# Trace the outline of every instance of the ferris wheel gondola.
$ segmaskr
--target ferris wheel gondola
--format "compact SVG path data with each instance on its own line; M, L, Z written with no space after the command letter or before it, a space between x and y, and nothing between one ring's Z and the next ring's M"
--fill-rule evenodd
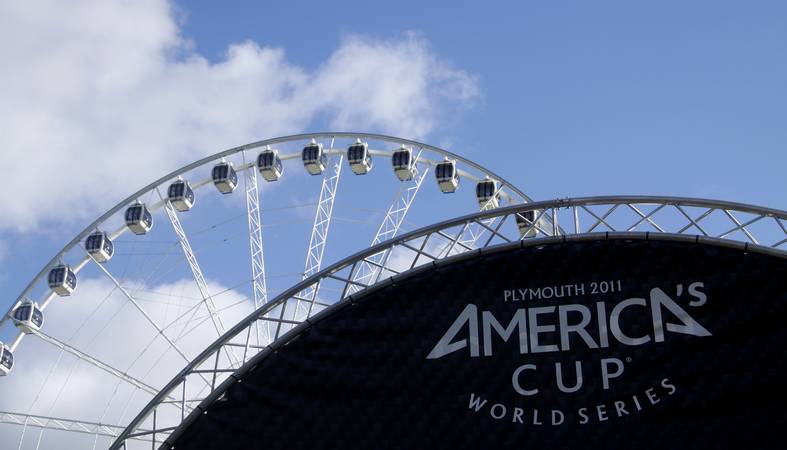
M279 180L283 173L283 167L282 162L276 149L271 149L269 145L266 149L259 153L257 160L257 167L260 173L265 180L270 182Z
M319 271L321 254L328 236L326 224L330 222L333 203L339 184L340 164L329 164L329 156L345 154L353 174L366 174L372 170L374 157L390 157L396 178L406 183L398 188L393 203L384 205L388 210L380 228L370 229L369 241L378 241L396 235L429 169L440 165L443 157L450 157L448 172L455 189L461 176L473 180L481 179L488 171L476 164L440 149L404 139L373 135L340 133L336 136L329 133L271 139L229 149L173 172L135 193L94 223L48 265L34 282L51 288L36 302L25 302L36 293L25 291L17 300L17 306L4 317L16 327L17 340L8 339L7 358L19 357L18 344L27 333L47 336L37 332L43 324L46 307L67 308L70 304L51 302L55 295L66 296L75 292L78 276L82 285L92 287L92 262L103 263L113 259L113 264L101 264L95 273L107 275L118 292L126 296L151 324L154 331L158 326L154 316L145 312L150 308L132 286L134 275L113 272L126 264L137 265L136 272L151 277L153 272L165 277L182 268L177 266L171 272L148 268L137 255L153 261L161 256L158 267L164 267L163 258L183 252L188 266L188 277L193 276L201 293L207 299L204 303L205 315L183 316L183 327L199 328L198 318L222 317L222 310L213 306L206 274L202 275L198 256L213 255L209 252L194 253L191 244L198 250L206 248L201 238L212 233L213 228L192 234L189 224L181 224L173 209L182 212L195 209L196 190L212 185L223 194L235 191L244 170L257 170L266 181L280 181L286 164L298 164L299 158L310 175L325 175L316 209L307 258L310 267L303 273ZM246 211L231 217L246 216L252 271L255 280L265 280L261 236L264 224L260 217L261 212L285 210L273 202L262 205L263 190L256 186L256 177L248 177L245 191ZM125 373L106 371L107 365L94 358L95 354L71 347L72 354L135 386L145 386ZM123 234L130 231L135 235L155 234L130 244L127 252L114 252ZM171 221L177 242L167 238L168 227L151 234L155 214L162 214L164 222ZM249 291L249 298L265 298L266 291L264 285ZM157 245L179 242L179 251L157 250ZM372 260L370 267L379 272L369 272L369 278L384 272L384 263L377 267ZM475 210L476 199L468 196L464 206ZM324 307L315 293L313 312ZM523 194L507 188L507 195L524 198ZM198 214L194 221L211 220L210 215ZM57 333L52 333L50 344L59 345ZM247 157L252 149L259 149L256 159ZM268 198L289 198L278 191ZM257 335L254 348L266 342ZM232 201L227 208L244 204ZM464 240L462 249L474 244ZM153 246L151 251L137 245ZM365 178L373 183L378 177ZM316 183L300 184L313 187Z
M457 169L455 160L450 160L447 158L437 164L435 169L436 179L440 188L443 193L451 193L455 192L459 185L460 178Z
M37 303L29 300L26 300L19 305L12 313L12 318L16 326L25 333L30 333L38 330L42 327L44 318L43 312Z
M415 176L416 170L416 163L411 149L403 145L398 149L393 152L391 159L394 172L400 181L409 181Z
M48 285L50 289L60 296L69 296L76 289L77 283L77 278L75 273L70 266L62 264L51 269L48 275Z
M179 276L186 274L190 285L192 274L198 284L204 281L202 274L197 272L199 264L196 259L216 257L220 258L239 257L241 252L211 251L215 248L207 245L222 245L227 241L226 237L236 238L238 236L228 234L234 230L242 230L243 234L248 226L249 233L248 238L250 251L245 255L247 267L252 273L255 281L249 282L247 286L240 286L231 292L243 290L246 297L250 299L256 295L258 291L265 293L265 286L256 284L256 280L266 280L266 274L261 270L263 261L262 255L263 251L261 235L265 225L278 223L270 217L279 212L276 211L288 210L296 204L299 209L307 202L315 204L316 215L320 213L319 220L315 220L312 229L312 236L318 236L314 239L315 245L311 241L303 242L303 248L310 258L316 255L319 257L322 253L312 250L324 248L328 234L327 227L319 228L322 224L330 223L331 219L330 212L333 205L330 199L335 197L337 190L336 186L340 184L338 180L338 171L333 171L341 165L327 164L327 155L339 155L338 149L347 149L360 141L367 144L367 156L377 158L385 156L391 158L394 173L399 180L409 182L402 185L395 183L397 188L402 192L396 196L384 219L381 223L387 226L405 215L412 199L420 186L420 181L424 179L428 169L435 168L439 188L443 192L454 192L458 187L460 178L466 178L465 182L471 182L475 184L476 190L469 190L462 197L448 200L457 200L462 202L446 202L446 204L454 205L458 204L470 211L464 212L473 212L480 203L479 195L479 184L484 183L488 179L496 183L495 189L490 192L499 194L496 198L499 205L522 204L531 201L526 196L500 177L478 165L462 157L434 147L404 139L366 134L342 133L321 133L315 134L270 139L228 149L213 156L186 166L172 173L163 176L158 180L134 193L80 233L62 252L54 257L47 267L52 267L59 260L72 262L70 269L73 279L72 292L76 285L76 276L79 275L80 283L86 287L91 283L91 293L98 283L92 284L93 271L105 282L99 286L111 293L110 288L119 295L125 293L130 299L139 300L139 311L144 311L157 302L147 301L144 290L153 288L152 283L143 283L147 279L153 279L157 276L170 276L161 268L172 262L172 257L181 253L185 254L185 261L189 266L177 267L174 263L170 266L184 272L179 272ZM226 347L215 353L216 359L205 360L196 365L195 354L188 354L184 360L194 362L193 372L181 372L188 373L188 385L183 377L183 384L173 383L158 395L156 387L150 394L160 401L162 406L157 417L155 408L151 414L140 413L141 420L129 426L129 432L118 438L118 431L113 431L114 435L104 437L111 440L118 439L118 445L122 445L126 439L133 444L137 437L147 438L147 446L150 445L151 440L157 443L161 443L171 431L170 425L177 425L177 418L174 424L166 423L160 419L173 411L166 410L179 403L186 406L195 398L199 401L205 394L198 391L204 382L203 377L208 379L208 389L212 391L211 382L212 376L219 382L229 372L230 368L234 370L237 364L232 361L232 352L237 350L241 358L236 362L241 363L248 360L245 351L248 351L249 358L266 348L270 343L290 329L285 325L293 325L306 319L321 310L324 305L332 304L346 298L345 293L352 295L354 286L363 289L391 276L394 272L387 272L388 268L398 267L389 265L385 261L384 255L390 255L396 247L401 250L401 254L397 252L394 256L407 258L412 254L412 260L404 262L413 266L421 261L434 256L435 249L430 247L441 244L436 240L438 236L455 241L455 246L448 245L446 251L437 258L454 255L460 252L481 248L505 241L515 241L523 237L530 238L538 236L544 237L549 236L559 236L560 230L554 217L555 211L563 211L564 203L558 202L550 205L546 204L535 206L540 209L518 213L519 209L505 206L497 208L493 211L488 211L480 214L478 219L462 222L453 222L449 225L437 225L428 229L424 229L423 233L416 233L409 237L401 239L402 234L397 234L398 228L393 227L387 228L381 226L378 234L374 235L374 229L370 229L369 239L373 237L379 242L392 242L390 247L381 247L361 258L357 258L353 263L345 266L336 265L327 269L323 266L320 270L320 262L318 261L311 272L311 277L319 277L321 269L324 273L324 286L318 293L316 288L310 292L314 293L312 304L304 314L299 316L290 315L290 311L297 310L303 296L299 287L297 294L293 294L291 301L280 302L282 315L287 314L284 319L273 317L268 322L266 316L260 315L255 320L255 327L249 326L247 332L230 341L228 339ZM227 215L223 214L219 217L214 218L210 217L210 212L193 217L192 223L184 223L185 227L179 227L177 214L172 214L167 203L169 196L154 200L158 191L163 194L173 180L180 177L191 179L192 183L189 187L195 190L202 188L213 189L207 185L215 184L211 171L215 164L219 164L221 160L225 158L227 162L232 164L240 177L243 170L259 170L260 174L268 181L279 180L283 173L282 163L299 165L303 158L303 163L308 171L307 160L303 154L302 150L316 146L319 150L317 156L313 159L308 159L310 164L323 164L318 173L326 174L322 186L318 201L303 200L309 197L298 191L294 196L287 189L292 186L288 183L283 186L276 186L276 189L265 192L264 188L256 190L247 188L245 195L247 203L244 205L240 196L231 199L224 208L241 208L245 211L235 211ZM197 341L189 342L188 339L201 334L201 331L214 331L201 328L201 321L206 321L208 328L212 317L224 317L226 326L225 330L232 330L235 323L230 323L227 319L233 320L233 315L226 315L225 309L230 307L219 304L219 308L215 309L215 313L210 311L208 307L212 299L209 292L205 291L206 295L200 295L195 292L189 297L185 297L190 294L185 291L184 296L176 296L177 292L171 296L184 304L192 300L196 301L191 306L195 312L198 307L204 308L202 312L196 312L193 317L185 315L176 323L159 334L154 322L163 323L156 320L151 320L151 327L135 327L130 331L134 334L134 340L138 337L140 341L150 338L165 339L169 336L177 336L177 331L184 331L183 344L196 344L189 348L199 351L203 349L204 343ZM127 234L126 238L135 240L134 246L140 245L140 249L115 253L113 264L102 265L98 268L103 272L96 270L90 271L92 266L92 260L86 258L85 253L79 244L85 241L87 237L97 229L107 230L110 236L117 242L124 242L124 249L127 241L120 241L119 236L130 231L136 234L144 234L151 230L154 214L160 214L164 224L169 225L168 218L172 223L175 234L167 234L169 227L164 227L149 236L138 239ZM128 384L136 389L144 388L148 385L160 386L160 380L150 376L141 376L141 379L128 375L144 373L129 360L121 360L129 355L116 355L119 361L113 361L116 367L121 366L125 369L121 371L107 370L108 366L101 359L106 355L86 349L79 354L81 345L76 340L71 349L72 355L78 354L84 364L92 364L101 369L97 371L103 376L117 378L119 382ZM16 367L17 375L22 379L21 383L26 384L27 380L21 377L25 375L24 371L28 366L28 361L47 357L41 352L28 352L26 347L17 347L18 342L26 335L21 328L12 330L17 334L17 338L12 344L10 338L2 337L10 346L0 346L0 350L3 361L0 365L0 375L7 374L14 361L14 357L24 359L26 364L20 364ZM38 299L40 305L39 310L45 310L48 302L49 307L66 308L73 306L73 302L49 302L51 293L42 289L47 281L47 269L42 271L42 275L37 276L32 285L19 295L15 304L20 304L28 298L32 298L40 291L44 292L43 297ZM443 197L432 192L418 194L416 206L429 210L429 212L438 210L441 201L446 200L442 198L435 200L436 197ZM293 259L290 254L298 247L291 242L287 242L283 245L276 247L277 243L276 235L266 240L266 244L271 243L274 249L286 246L287 257L288 261ZM103 323L103 317L97 316L95 322L108 330L107 339L114 339L116 335L114 328L118 323ZM213 277L222 276L211 270L216 267L216 261L210 261L202 267L206 268L205 278L218 282L230 280L217 280ZM301 189L314 188L319 183L301 183L304 178L295 176L292 185ZM259 337L257 325L271 325L270 341ZM373 183L377 180L392 181L386 177L378 177L373 174L369 177L364 177L352 183ZM283 272L283 260L273 259L277 276ZM80 313L85 312L91 296L86 295L84 299L80 299ZM9 327L14 329L13 325L19 326L13 316L14 309L4 317L10 322ZM178 251L159 250L161 245L177 245L178 240L180 244ZM70 416L69 419L82 419L91 420L93 424L101 421L100 416L90 417L75 418ZM129 272L110 274L111 270L120 270L124 267L125 263L129 263ZM166 354L168 358L179 358L178 349L170 350ZM116 279L118 283L109 283L103 279L104 275L104 271L111 279ZM634 218L635 223L645 223L649 220L640 216ZM398 223L405 223L405 228L409 225L406 223L415 219L410 215ZM351 197L342 197L347 191L341 192L345 188L342 184L338 190L340 199L347 198ZM227 227L219 228L207 227L216 223L226 223ZM277 254L268 252L270 247L265 248L267 258L276 258ZM368 189L376 194L381 185L372 185ZM114 398L106 398L112 409L117 403ZM483 196L489 197L490 190L486 187L480 191ZM187 406L177 412L177 416L182 418L181 413L188 414ZM121 226L116 232L114 227L122 223L124 218L128 229ZM377 210L385 210L386 205L370 205ZM369 275L363 278L363 273L358 269L367 267ZM137 199L145 199L150 203L146 205L138 202L134 203ZM341 256L341 249L332 248L331 252ZM239 305L248 305L252 303L244 299L238 302ZM346 210L341 209L346 205L337 204L337 209L343 214ZM249 219L236 222L227 221L228 218ZM324 140L325 150L314 140ZM192 243L197 252L192 254L188 240ZM389 196L378 195L370 196L373 200ZM345 285L343 289L333 284L335 282L340 282ZM180 346L181 341L177 341L172 347L187 348ZM65 389L79 389L72 384L66 386ZM340 220L334 224L344 224L353 222ZM252 152L260 151L255 162ZM288 201L292 204L279 205L278 201ZM277 302L276 298L272 296L267 299L273 303ZM280 150L273 150L267 145L276 145ZM425 205L422 200L425 196L429 199L429 203ZM277 285L274 289L292 287L287 284L281 287ZM662 204L671 205L675 200L670 200ZM299 266L294 272L299 272L299 279L302 273ZM145 353L144 358L152 357L152 353ZM482 233L486 233L483 239L476 239ZM56 338L58 333L53 331L51 338ZM728 209L735 210L735 206L726 205ZM33 413L47 414L45 411L34 411ZM334 137L339 141L339 145L334 145ZM786 220L783 216L779 216L782 224ZM222 231L221 237L216 234L218 229ZM120 423L120 431L127 423ZM435 191L434 186L428 186L430 191ZM570 221L565 220L559 221L564 225ZM321 286L316 282L308 286ZM352 239L353 245L357 244L357 239ZM397 241L401 242L401 246L395 247ZM88 267L87 273L79 272ZM300 216L297 220L302 222L304 217ZM141 283L137 286L133 286L137 280ZM56 310L59 319L61 310ZM218 263L223 263L227 260L221 259ZM187 396L187 394L195 394L195 397ZM79 263L76 262L77 258L82 258ZM262 159L263 155L270 155L270 159L266 156ZM212 297L218 297L215 291ZM157 320L158 316L149 316ZM151 409L146 409L147 413L151 413ZM186 233L191 233L186 240ZM149 420L156 417L160 420ZM449 190L444 189L446 183ZM269 195L266 197L257 197L262 195ZM63 347L55 347L60 351ZM237 274L237 271L232 270L233 274ZM422 193L427 188L421 188ZM260 210L263 214L260 220ZM499 211L509 211L503 214ZM176 361L166 361L171 364ZM207 337L202 333L201 338ZM583 209L579 207L581 215ZM264 300L258 304L265 304ZM93 435L86 435L93 439ZM349 152L346 153L349 161ZM433 217L428 215L427 220ZM194 193L192 190L192 203ZM74 393L66 391L69 395ZM323 190L327 195L322 195ZM470 237L471 230L474 234ZM243 278L248 278L244 273ZM182 365L182 360L177 362ZM260 203L254 203L255 199ZM594 205L591 201L588 205ZM339 217L344 220L347 217ZM340 270L340 266L346 268ZM50 320L53 324L56 320ZM645 215L649 214L646 209ZM214 337L210 336L211 342ZM156 434L152 437L151 432ZM262 200L273 200L268 202ZM252 202L248 203L251 197ZM607 217L601 214L600 217ZM53 291L56 286L52 286ZM156 369L161 368L156 365ZM366 203L362 206L367 207ZM35 385L34 389L39 388ZM416 162L418 166L416 171ZM125 217L123 216L125 208ZM378 236L382 238L377 240ZM275 280L274 276L270 278ZM251 158L247 157L251 154ZM421 220L420 216L417 220ZM397 264L401 264L400 260Z
M193 189L187 181L180 179L178 179L169 186L168 191L168 199L177 211L182 212L189 211L193 206L195 202L195 197Z
M4 376L9 374L13 367L14 362L14 358L13 354L8 346L0 342L0 376Z
M372 168L373 164L371 156L369 153L368 143L361 142L359 138L356 142L348 147L347 154L348 163L351 169L355 174L360 175L368 173Z
M114 253L114 246L106 232L97 231L87 237L85 241L85 249L97 262L105 262L111 259Z
M500 203L499 183L495 180L492 179L487 176L476 184L476 195L480 208L483 210L493 209L498 207Z
M213 167L211 174L211 177L216 188L223 194L228 194L234 191L238 184L238 177L236 172L230 163L223 161Z
M136 235L143 235L150 231L153 225L153 217L151 213L145 205L141 203L136 203L126 209L125 216L124 216L127 227Z
M314 140L313 140L302 149L302 159L304 166L309 174L314 175L319 175L323 173L327 164L327 158L323 150L322 143L318 143Z

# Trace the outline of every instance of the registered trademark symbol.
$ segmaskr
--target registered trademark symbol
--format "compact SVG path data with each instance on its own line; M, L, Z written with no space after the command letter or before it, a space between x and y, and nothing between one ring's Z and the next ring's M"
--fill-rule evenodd
M632 362L632 358L631 357L627 357L626 356L625 361L628 363Z

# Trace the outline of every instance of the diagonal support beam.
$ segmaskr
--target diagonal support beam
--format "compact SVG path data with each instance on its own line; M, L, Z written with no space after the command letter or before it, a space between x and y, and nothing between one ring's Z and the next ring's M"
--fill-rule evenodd
M192 272L196 284L202 298L202 303L206 308L210 315L211 321L218 336L222 336L225 331L224 325L220 315L219 315L203 274L184 229L171 202L163 197L157 187L157 193L164 203L164 208L179 242L186 260ZM241 363L233 351L226 352L228 358L234 366L240 367Z
M153 319L150 315L142 306L119 282L104 265L94 260L95 264L112 282L115 286L143 316L158 333L178 354L182 358L187 362L191 360L164 331ZM88 256L93 259L87 252L87 251L83 249Z
M201 295L203 304L205 305L211 315L211 319L218 336L224 335L225 330L220 316L217 314L215 304L209 291L207 284L195 255L173 205L168 201L166 201L164 208L179 242L185 257L194 277L196 284Z
M472 249L477 247L477 243L487 232L492 230L499 218L494 218L470 223L462 233L459 238L458 243L463 247ZM491 199L479 206L481 211L485 211L493 209L497 207L493 199ZM447 251L446 256L460 252L456 246L452 243L449 250ZM504 184L497 187L495 198L503 192ZM492 233L492 238L494 237L494 233Z
M323 177L319 200L317 206L306 259L304 272L301 279L305 279L319 272L321 265L332 219L333 209L341 172L344 155L340 154L338 158L332 159ZM294 320L301 320L307 317L312 308L312 304L316 301L319 286L315 285L303 290L297 297ZM333 149L334 140L332 138L330 148ZM275 336L279 337L280 325Z
M263 243L260 212L259 192L258 179L256 165L252 163L249 168L244 170L244 177L248 224L253 297L256 310L268 301L264 259ZM270 324L264 324L263 331L265 342L271 342ZM259 344L259 327L257 327L257 339ZM244 167L246 166L245 155L243 151Z
M126 428L124 426L77 420L46 416L26 414L4 411L0 411L0 423L45 429L72 432L81 433L106 437L115 438ZM145 438L146 442L151 440Z
M54 346L114 376L119 379L128 383L154 396L159 392L159 390L98 359L85 353L70 345L46 334L38 330L31 330L31 334L36 336L45 342Z
M371 244L373 246L396 236L428 172L428 167L422 167L412 179L404 182L382 221ZM374 284L382 273L390 255L390 248L373 255L360 262L352 278L353 283L347 288L347 295L357 292L361 287ZM420 157L420 153L416 158L416 164Z

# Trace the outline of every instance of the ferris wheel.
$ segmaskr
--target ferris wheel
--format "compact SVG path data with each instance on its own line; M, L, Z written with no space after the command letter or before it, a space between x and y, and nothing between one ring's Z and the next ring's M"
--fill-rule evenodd
M310 321L352 303L353 298L425 268L514 246L538 246L577 240L681 240L787 257L787 211L729 202L675 197L620 196L565 199L534 202L512 184L478 164L434 146L400 138L370 134L328 132L268 139L223 151L165 175L117 204L78 234L31 280L0 322L0 436L1 448L170 448L184 428L209 409L254 362L299 337Z
M0 321L0 427L2 448L103 448L113 443L139 411L155 398L165 384L233 326L293 285L317 275L325 265L355 252L387 242L406 231L459 215L531 202L530 198L508 181L476 163L448 151L408 139L364 133L329 132L279 137L235 147L199 160L159 178L117 204L78 234L32 279ZM222 349L220 360L238 369L254 352L336 301L410 265L409 256L385 248L353 267L349 283L340 290L328 280L299 289L295 302L268 310L266 320L255 324L243 347ZM422 248L446 257L471 250L499 231L500 219L491 218L466 224L458 233L422 244ZM515 228L521 236L533 237L555 227L551 217L536 217L536 211L526 211L516 216ZM196 399L208 394L221 378L217 373L198 375L201 386L183 390ZM165 395L175 415L194 409L190 401ZM149 448L151 439L130 437L128 443ZM153 178L152 174L138 174L141 182Z

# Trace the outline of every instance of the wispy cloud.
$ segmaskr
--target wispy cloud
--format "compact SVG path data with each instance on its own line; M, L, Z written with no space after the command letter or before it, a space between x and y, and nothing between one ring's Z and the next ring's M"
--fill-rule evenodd
M195 51L181 33L166 1L118 2L87 0L66 3L51 0L38 2L12 1L0 4L0 99L0 142L4 155L0 163L6 185L24 187L0 198L0 229L28 230L48 222L82 220L162 174L199 157L255 139L305 130L316 119L341 129L373 130L420 138L434 130L449 109L473 100L479 94L476 78L439 58L418 34L407 34L388 40L355 35L346 36L330 56L311 70L288 61L285 50L250 41L230 45L222 60L213 63Z
M160 388L217 336L204 305L196 308L193 321L190 308L200 304L201 295L192 279L184 279L165 284L148 285L140 281L128 280L124 283L141 306L160 327L168 326L166 333L187 357L182 359L164 340L156 338L157 332L107 278L90 278L81 280L79 289L66 301L59 298L46 312L45 332L156 388ZM22 413L89 419L111 423L126 423L151 397L130 385L34 336L28 336L20 346L12 375L3 379L0 389L0 409ZM214 294L213 299L227 326L237 322L252 311L252 304L242 293L210 281L207 288ZM42 449L87 448L94 437L86 435L55 435L50 431L44 435ZM21 427L0 426L0 439L6 443L19 444ZM35 447L41 430L28 429L21 448Z

